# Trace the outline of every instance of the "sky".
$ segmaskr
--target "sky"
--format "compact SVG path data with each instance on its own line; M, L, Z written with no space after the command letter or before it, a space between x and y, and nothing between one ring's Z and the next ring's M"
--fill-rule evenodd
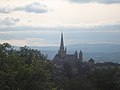
M0 43L4 43L7 42L13 45L18 46L26 46L24 45L31 46L58 46L60 42L60 35L62 31L64 34L65 45L78 44L120 44L120 0L0 0Z

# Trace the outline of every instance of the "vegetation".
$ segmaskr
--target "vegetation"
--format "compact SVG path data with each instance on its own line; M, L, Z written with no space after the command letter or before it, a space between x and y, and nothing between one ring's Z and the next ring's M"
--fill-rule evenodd
M47 57L40 52L40 51L32 49L28 47L20 47L19 49L15 49L14 47L7 43L3 43L5 44L0 44L0 90L120 90L120 69L119 67L115 67L106 69L99 69L91 70L89 66L89 65L83 63L77 62L73 64L69 62L65 62L63 66L63 68L59 68L54 65L50 60L47 60Z
M52 81L51 83L52 75L52 67L51 67L49 62L47 61L45 56L40 53L40 51L31 49L25 46L26 47L20 47L20 49L19 50L15 50L12 46L7 43L5 43L0 45L0 90L50 90L52 86Z

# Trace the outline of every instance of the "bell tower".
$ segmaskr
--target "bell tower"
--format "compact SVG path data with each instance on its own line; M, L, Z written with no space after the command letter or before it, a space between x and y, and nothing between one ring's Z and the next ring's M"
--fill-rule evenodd
M80 50L79 55L79 59L82 63L83 61L83 54L81 50Z

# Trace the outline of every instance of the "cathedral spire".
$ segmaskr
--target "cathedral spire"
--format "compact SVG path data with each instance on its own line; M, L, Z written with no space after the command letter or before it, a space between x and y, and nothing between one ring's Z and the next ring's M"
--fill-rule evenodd
M63 31L61 34L61 39L60 46L60 50L64 50L64 46L63 35Z

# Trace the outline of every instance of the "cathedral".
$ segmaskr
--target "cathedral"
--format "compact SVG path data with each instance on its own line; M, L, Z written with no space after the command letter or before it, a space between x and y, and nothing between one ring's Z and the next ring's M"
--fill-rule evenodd
M59 48L58 52L53 59L54 62L57 63L62 63L66 61L74 61L72 62L77 61L83 62L83 54L81 50L79 53L76 51L72 54L67 54L67 48L64 47L63 33L61 33L60 47Z

